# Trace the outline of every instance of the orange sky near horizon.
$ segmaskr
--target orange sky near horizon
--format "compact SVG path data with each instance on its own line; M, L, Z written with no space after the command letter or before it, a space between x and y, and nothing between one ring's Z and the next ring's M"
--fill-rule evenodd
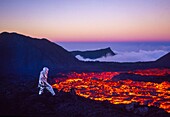
M0 0L0 15L1 17L0 32L6 31L9 32L15 32L34 37L41 38L47 38L52 41L58 42L62 41L66 42L73 41L131 41L170 41L170 0L80 0L71 0L73 1L65 0L28 0L30 1L22 0Z

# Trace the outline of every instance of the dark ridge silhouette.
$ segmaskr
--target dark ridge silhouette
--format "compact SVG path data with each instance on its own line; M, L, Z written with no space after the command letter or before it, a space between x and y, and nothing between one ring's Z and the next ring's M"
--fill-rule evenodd
M170 66L170 52L165 55L156 60L156 63L166 66Z
M108 56L114 56L115 54L111 49L110 47L106 48L97 50L81 51L71 51L71 53L75 56L79 55L83 57L84 59L88 58L91 59L95 59Z
M68 69L73 69L70 67L75 67L78 65L79 61L70 53L66 50L60 46L46 39L39 39L26 36L20 34L4 32L0 34L0 51L1 49L0 56L0 62L1 68L0 72L3 74L7 74L28 75L38 75L40 70L45 66L49 67L51 72L49 73L55 73L53 72Z
M69 52L60 46L46 39L39 39L26 36L20 34L4 32L0 34L0 63L1 67L0 72L0 76L10 76L8 75L23 76L30 75L36 77L38 77L40 72L44 66L49 67L50 69L49 76L54 76L59 72L68 72L72 71L79 72L93 72L114 71L123 71L140 69L155 68L162 67L160 68L170 67L170 63L169 54L168 54L161 58L156 61L146 62L125 63L113 62L86 62L80 61L77 59ZM110 48L106 48L107 52L112 50Z

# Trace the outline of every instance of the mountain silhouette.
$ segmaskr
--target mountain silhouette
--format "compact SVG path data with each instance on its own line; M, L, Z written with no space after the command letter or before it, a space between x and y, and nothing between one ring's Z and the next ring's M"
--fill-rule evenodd
M116 55L115 54L111 49L110 47L106 48L97 50L81 51L72 51L71 53L75 56L79 55L83 57L84 59L88 58L91 59L95 59L103 57L112 56Z
M4 32L0 34L0 66L1 64L0 71L0 76L24 76L28 75L36 77L38 77L40 72L44 66L49 67L50 71L48 76L54 76L59 72L68 72L72 71L77 72L93 72L114 71L123 71L141 69L166 67L170 68L170 53L162 57L156 61L144 62L127 63L111 62L88 62L80 61L74 56L73 56L71 52L69 52L62 47L46 39L39 39L26 36L20 34ZM101 57L102 53L104 55L109 52L113 55L115 55L114 54L110 48L105 48L107 49L104 49L93 51L88 52L88 55L95 55L100 56L97 54L98 52Z
M170 52L165 55L156 60L156 63L164 66L170 66Z
M72 54L60 46L46 39L39 39L26 36L20 34L4 32L0 34L0 51L1 49L0 56L0 62L1 68L0 72L2 76L2 74L7 74L16 75L14 74L24 75L28 74L29 75L36 75L36 77L44 66L51 68L50 69L50 73L54 73L59 72L62 68L62 70L69 69L74 66L75 67L79 62Z

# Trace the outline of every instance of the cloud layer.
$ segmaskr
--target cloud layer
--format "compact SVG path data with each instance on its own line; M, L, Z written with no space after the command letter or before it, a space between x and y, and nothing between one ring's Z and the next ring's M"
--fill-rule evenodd
M77 54L76 58L82 61L100 61L115 62L137 62L142 61L140 62L147 61L154 61L161 57L162 56L168 53L168 51L162 50L154 50L150 51L142 50L138 50L140 51L135 52L137 51L123 52L117 52L116 51L117 55L113 56L102 57L97 59L84 59L82 56L78 55Z

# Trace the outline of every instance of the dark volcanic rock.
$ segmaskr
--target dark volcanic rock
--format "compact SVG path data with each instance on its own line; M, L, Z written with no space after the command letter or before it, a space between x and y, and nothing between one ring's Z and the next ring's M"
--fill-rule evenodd
M145 105L139 105L139 103L133 102L132 103L125 105L124 106L124 107L127 112L133 113L140 116L145 117L155 117L153 116L158 117L167 117L170 115L166 112L164 112L166 111L157 107L151 106L149 107Z
M82 51L73 51L71 52L74 56L79 55L86 59L86 58L95 59L108 56L109 55L110 56L114 56L115 54L111 49L109 46L108 48L96 50Z
M10 33L4 32L0 34L0 51L1 49L0 56L0 63L1 67L0 74L8 75L11 74L23 75L29 74L35 76L37 76L43 67L46 66L50 68L50 73L55 73L58 71L71 69L72 67L76 67L79 61L70 53L66 50L60 46L54 43L53 43L46 39L39 39L33 38L19 34L15 33Z
M60 117L139 117L143 116L152 117L158 116L165 117L169 117L169 114L162 109L160 109L156 107L150 107L138 105L137 103L133 103L128 105L114 105L110 103L107 101L99 102L101 101L95 101L82 97L76 95L74 91L74 89L70 92L66 93L62 91L58 92L55 88L54 91L56 92L56 96L53 97L47 90L40 96L39 97L38 92L37 83L39 82L33 79L30 81L26 81L23 83L22 81L18 81L14 83L13 80L4 81L0 86L0 116L38 116L47 117L45 116L51 117L55 116ZM12 78L11 76L11 79L18 79L16 78ZM130 106L130 110L129 111L128 106ZM30 78L28 77L24 77L28 79ZM133 106L131 109L131 105Z
M159 64L163 65L164 66L168 66L169 68L170 64L170 52L165 55L156 60L156 63Z

